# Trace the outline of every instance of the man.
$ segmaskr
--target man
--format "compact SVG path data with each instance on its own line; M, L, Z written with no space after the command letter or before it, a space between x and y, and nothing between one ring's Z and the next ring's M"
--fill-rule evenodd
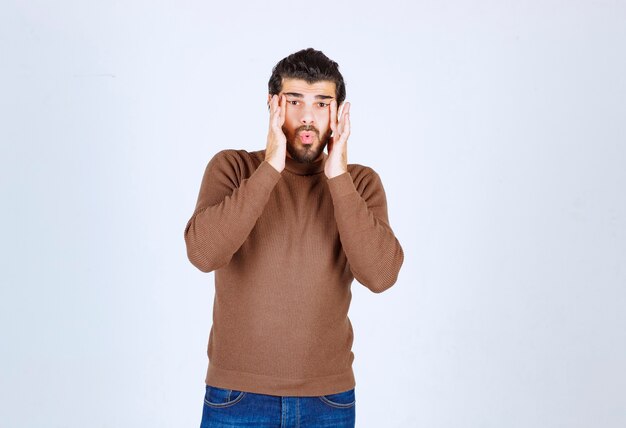
M269 128L265 150L222 150L211 159L204 173L195 210L184 231L188 259L203 272L215 271L215 295L208 349L209 363L205 381L206 389L201 427L224 426L306 426L353 427L355 418L355 382L352 366L353 330L347 315L351 299L351 284L354 278L377 294L395 284L404 257L402 248L389 225L385 194L379 175L369 167L347 163L347 143L350 132L349 103L345 103L345 85L337 64L319 51L309 48L290 55L276 64L269 82Z

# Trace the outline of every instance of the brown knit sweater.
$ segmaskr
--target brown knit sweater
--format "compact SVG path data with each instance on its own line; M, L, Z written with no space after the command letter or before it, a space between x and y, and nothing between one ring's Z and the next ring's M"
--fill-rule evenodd
M371 168L356 164L348 164L348 172L330 179L323 172L325 159L306 165L287 157L285 169L280 174L265 159L265 151L223 150L211 159L205 170L195 210L184 231L188 259L203 272L215 271L215 292L212 324L208 345L209 362L205 383L219 387L280 396L317 396L345 391L355 386L352 351L353 331L347 315L351 299L351 284L354 278L376 294L395 284L404 257L402 248L389 225L385 193L379 176Z

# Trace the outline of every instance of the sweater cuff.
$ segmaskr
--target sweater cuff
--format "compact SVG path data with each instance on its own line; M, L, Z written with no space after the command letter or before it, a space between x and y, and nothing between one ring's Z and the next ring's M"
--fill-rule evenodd
M328 179L327 181L332 198L334 199L338 198L357 192L351 176L348 171L335 177Z
M260 185L270 190L274 188L276 184L282 176L279 172L266 161L263 161L252 175L259 181Z

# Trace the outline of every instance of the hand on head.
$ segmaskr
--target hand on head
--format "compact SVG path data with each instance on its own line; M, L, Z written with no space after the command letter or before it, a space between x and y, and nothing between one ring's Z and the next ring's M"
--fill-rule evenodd
M327 177L332 178L341 174L347 171L347 141L350 134L350 117L349 119L350 102L343 102L339 119L338 118L336 100L332 100L330 108L330 126L332 130L332 135L327 146L328 154L324 170Z
M286 148L286 137L282 129L282 127L285 121L286 99L285 95L273 95L269 103L270 111L269 127L267 139L267 144L265 154L265 158L278 172L282 172L285 166Z

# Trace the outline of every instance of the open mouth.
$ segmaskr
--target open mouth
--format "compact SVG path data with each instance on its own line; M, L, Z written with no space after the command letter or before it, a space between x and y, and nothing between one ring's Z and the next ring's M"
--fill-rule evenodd
M311 131L303 131L298 134L298 135L302 143L307 145L313 143L315 135L315 133Z

